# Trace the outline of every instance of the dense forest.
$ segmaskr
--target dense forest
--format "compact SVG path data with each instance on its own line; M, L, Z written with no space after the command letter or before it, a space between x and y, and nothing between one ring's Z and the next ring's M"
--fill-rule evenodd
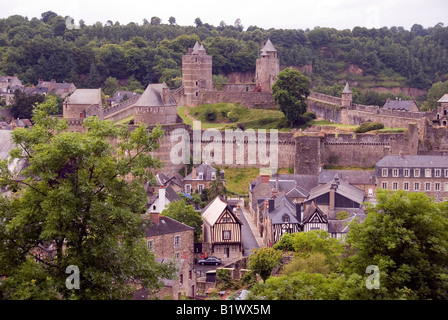
M286 66L307 67L314 86L330 86L347 80L355 81L361 85L368 82L385 87L405 86L428 90L436 82L448 80L448 28L441 23L427 29L415 23L409 31L401 27L374 29L360 27L343 30L316 27L312 30L274 29L267 30L254 26L244 27L239 19L229 26L224 21L218 26L209 25L197 18L192 26L178 26L173 16L165 23L159 18L144 19L142 23L130 23L123 25L118 22L109 21L86 25L83 20L66 24L67 18L50 11L41 14L41 19L16 15L0 20L0 75L17 75L26 85L37 84L38 79L74 82L77 87L104 87L107 78L115 78L126 84L130 81L138 87L144 87L150 83L165 81L172 89L180 85L181 69L181 57L197 40L202 43L213 58L213 75L254 71L261 43L269 37L278 51L281 65Z

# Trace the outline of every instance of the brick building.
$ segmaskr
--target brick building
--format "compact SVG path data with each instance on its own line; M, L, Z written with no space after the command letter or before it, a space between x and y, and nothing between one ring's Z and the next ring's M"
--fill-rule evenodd
M378 188L394 190L403 190L413 192L423 192L430 196L434 197L438 201L443 201L448 199L448 157L444 156L418 155L405 155L401 153L397 156L387 156L376 163L376 176Z

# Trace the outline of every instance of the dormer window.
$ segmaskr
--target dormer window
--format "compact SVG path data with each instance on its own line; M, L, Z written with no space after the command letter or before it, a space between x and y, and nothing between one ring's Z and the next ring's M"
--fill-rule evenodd
M283 214L282 221L285 223L289 223L290 222L290 218L286 213L284 216Z
M216 174L217 173L213 172L211 174L211 180L216 180Z
M203 180L203 173L198 173L198 178L199 180Z

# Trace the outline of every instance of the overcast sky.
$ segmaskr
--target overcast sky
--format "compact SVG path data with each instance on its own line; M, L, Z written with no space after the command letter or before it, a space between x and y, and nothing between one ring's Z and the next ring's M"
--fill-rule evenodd
M316 26L340 29L351 29L355 26L374 28L401 26L409 30L414 23L420 24L426 27L431 27L440 22L448 26L448 0L378 0L374 1L360 0L310 0L306 1L288 0L223 0L219 1L211 0L149 0L145 1L127 0L74 0L70 1L52 0L41 1L31 0L14 0L1 4L0 17L5 18L11 15L18 14L29 18L36 17L40 18L41 13L50 10L62 16L70 16L76 21L82 19L89 25L99 21L104 23L108 20L117 21L123 24L133 22L141 24L144 17L149 20L152 16L157 16L162 19L162 23L168 23L169 17L174 16L179 25L194 25L194 21L198 16L203 22L216 26L222 21L232 26L238 17L245 28L253 25L267 29L271 28L296 29L312 29Z

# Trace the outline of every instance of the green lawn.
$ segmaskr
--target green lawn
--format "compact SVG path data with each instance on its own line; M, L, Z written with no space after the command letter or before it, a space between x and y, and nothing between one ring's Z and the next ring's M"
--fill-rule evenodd
M347 131L355 132L353 131L359 126L355 125L349 125L334 123L327 120L315 120L310 124L318 126L329 126L348 129ZM379 132L380 133L400 133L406 131L406 129L404 128L397 128L385 127L385 128L378 130L370 131L369 133Z
M201 128L205 129L210 128L216 128L221 130L228 129L236 129L238 124L242 125L245 130L250 129L277 129L285 132L290 131L286 119L281 111L277 110L253 109L248 109L243 107L239 104L229 103L219 103L217 104L207 104L196 107L178 107L178 113L186 124L192 125L194 120L201 121Z

